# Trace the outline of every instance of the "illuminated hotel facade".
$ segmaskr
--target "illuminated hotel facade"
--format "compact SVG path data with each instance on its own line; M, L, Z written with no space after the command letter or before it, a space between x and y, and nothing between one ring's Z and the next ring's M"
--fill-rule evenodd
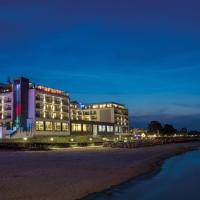
M28 128L33 128L32 124L34 124L34 130L40 132L47 131L52 132L50 131L59 132L64 132L69 133L70 118L68 117L70 116L69 103L70 103L68 94L64 93L63 91L55 90L50 88L46 88L42 86L37 86L29 89L29 103Z
M13 82L9 82L5 84L0 84L0 125L16 132L29 132L33 135L59 135L82 134L98 135L105 134L124 133L128 132L128 110L121 104L111 102L81 105L77 102L70 102L70 98L68 94L63 91L30 83L29 79L21 77L22 78L16 78Z
M10 84L0 84L0 124L4 124L7 126L5 127L11 128L13 125L13 117L14 119L13 112L13 95L12 88Z
M53 132L59 134L69 134L70 130L70 104L69 95L63 91L38 85L34 85L30 83L28 79L22 77L14 80L13 83L1 84L0 87L0 125L11 129L22 131L29 131L40 135L49 133Z
M82 132L102 134L107 133L127 133L129 128L128 119L128 110L124 105L117 103L111 102L95 103L93 104L81 105L77 102L71 102L70 106L71 112L70 111L71 123L71 131L74 132Z

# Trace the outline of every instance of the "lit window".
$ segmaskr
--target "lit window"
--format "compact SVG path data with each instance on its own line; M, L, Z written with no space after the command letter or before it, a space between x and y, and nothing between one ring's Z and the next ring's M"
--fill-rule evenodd
M54 130L57 131L61 131L61 123L59 122L55 122L54 125Z
M119 133L122 133L123 132L122 127L119 127Z
M45 122L45 127L47 131L52 131L53 129L53 127L52 122Z
M87 125L85 124L83 124L83 132L87 132Z
M62 123L62 131L69 131L69 125L66 123Z
M77 132L81 132L82 131L81 124L78 124L72 123L72 131Z
M106 126L104 125L99 125L99 132L106 132Z
M44 131L44 122L42 121L36 121L36 131Z
M107 126L107 132L113 132L113 126Z

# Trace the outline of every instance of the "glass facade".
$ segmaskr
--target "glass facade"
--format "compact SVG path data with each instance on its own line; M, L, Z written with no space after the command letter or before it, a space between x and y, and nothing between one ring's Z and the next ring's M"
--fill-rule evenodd
M45 130L44 127L44 122L42 121L36 121L36 130L39 131L44 131Z
M99 132L106 132L106 126L104 125L99 125L98 128L99 128Z
M45 124L45 130L48 131L52 131L53 129L53 123L51 122L46 121Z
M112 131L113 133L113 126L107 126L107 132L111 133Z
M69 131L69 124L67 123L56 122L44 121L36 121L36 131Z
M61 131L61 122L55 122L54 125L54 130L57 131Z
M62 131L69 131L69 124L67 123L62 123Z
M72 124L72 131L75 132L81 132L82 131L82 127L81 124L73 123Z

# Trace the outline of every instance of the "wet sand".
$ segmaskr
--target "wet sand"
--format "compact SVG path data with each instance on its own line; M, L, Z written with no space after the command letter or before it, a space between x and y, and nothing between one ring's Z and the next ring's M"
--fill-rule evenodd
M151 147L132 149L125 149L95 148L90 148L68 149L64 151L42 152L18 152L0 151L0 199L5 200L68 200L79 199L89 194L89 193L98 192L107 189L112 186L117 185L127 180L151 171L160 165L164 159L175 154L187 151L199 146L200 146L200 142L171 144Z

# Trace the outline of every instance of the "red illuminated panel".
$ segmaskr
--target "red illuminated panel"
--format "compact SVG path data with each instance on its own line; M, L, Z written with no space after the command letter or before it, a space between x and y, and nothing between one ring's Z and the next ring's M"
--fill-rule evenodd
M22 105L18 104L16 106L16 115L19 116L20 114L21 106Z

